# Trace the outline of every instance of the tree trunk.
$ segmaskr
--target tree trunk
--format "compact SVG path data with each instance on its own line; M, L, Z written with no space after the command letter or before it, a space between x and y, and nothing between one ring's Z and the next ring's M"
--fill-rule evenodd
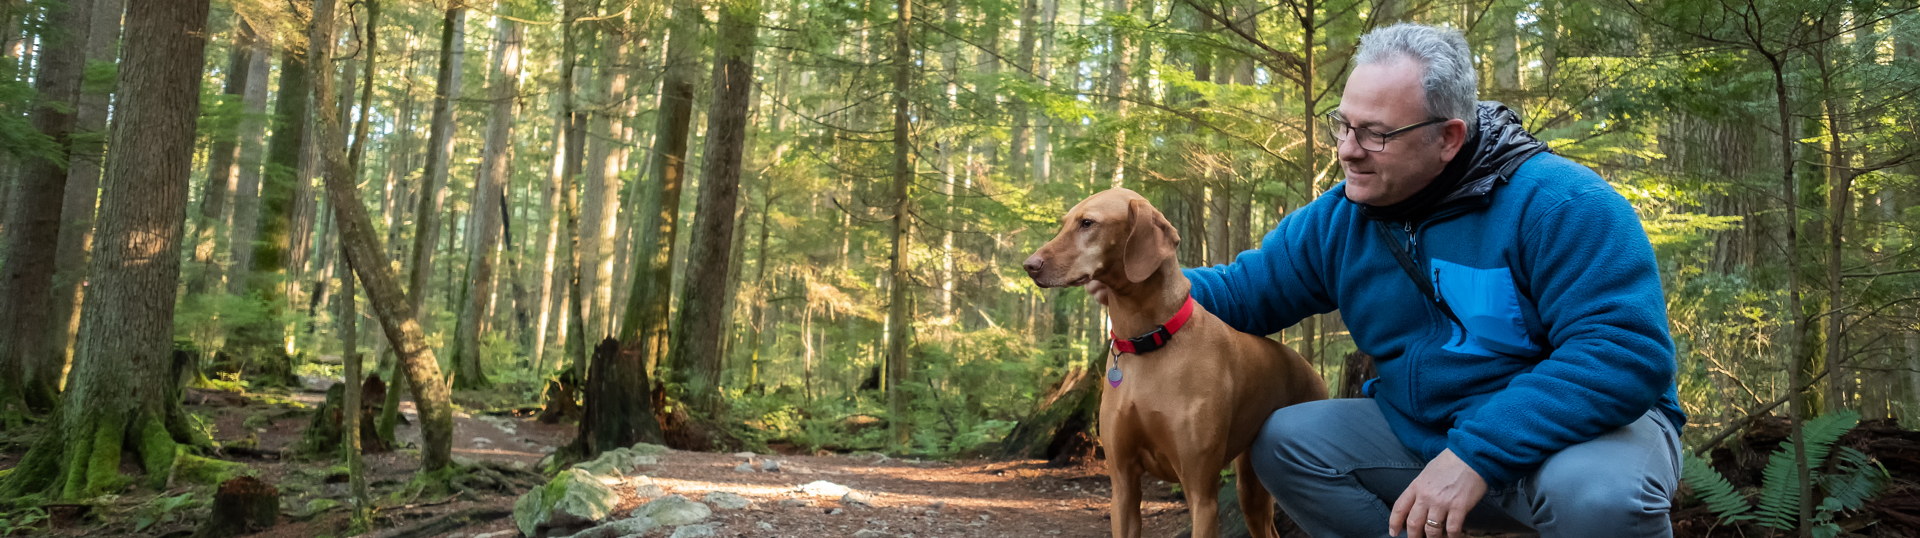
M344 235L337 234L335 243L340 259L349 266L341 275L339 323L345 385L343 430L346 436L344 450L348 463L352 531L365 532L370 522L372 506L368 490L362 453L364 426L373 426L364 422L368 409L363 403L362 357L357 333L356 280L347 259L346 244L338 239ZM380 12L379 0L367 0L367 17L363 28L365 59L365 80L361 99L359 120L356 126L349 158L356 178L361 173L369 126L378 41L377 30ZM383 256L376 261L384 264L387 259Z
M232 131L217 131L208 159L207 175L197 215L193 218L195 234L194 238L193 263L199 267L197 273L192 275L187 290L188 296L209 295L221 278L221 267L217 258L217 233L224 228L221 217L228 211L229 197L236 189L240 167L240 130L236 124ZM244 99L252 65L252 50L259 37L249 22L236 16L234 38L223 94L232 98Z
M265 113L267 109L271 61L270 36L263 34L250 48L250 63L247 85L243 99L243 117L239 127L240 147L239 166L230 214L223 216L229 227L228 251L230 259L226 265L226 294L243 296L248 288L248 276L259 226L267 120Z
M68 156L73 148L77 117L75 107L79 102L92 14L91 0L70 0L62 6L47 7L38 70L34 77L37 98L31 110L33 128L53 142L55 154L26 157L10 198L0 249L6 262L0 269L0 340L0 394L0 428L12 429L29 407L48 411L58 389L35 374L46 370L51 358L44 356L53 324L44 313L48 311L56 266L55 262L68 179Z
M180 443L204 444L188 426L170 375L177 374L172 345L174 296L179 280L182 236L193 158L208 5L207 0L155 0L132 3L126 17L126 46L116 86L126 96L117 104L101 204L97 251L90 263L90 287L83 310L83 340L71 389L65 395L58 420L0 484L0 497L45 493L49 498L77 499L120 490L128 480L118 471L126 447L146 471L149 484L163 481Z
M51 332L43 362L29 363L28 387L59 389L65 384L78 334L87 256L92 247L94 231L94 212L98 198L98 189L105 159L110 88L90 88L82 85L77 113L77 130L98 136L94 141L76 140L70 156L67 184L62 211L63 223L60 230L55 258L56 273L52 298ZM93 0L87 44L87 62L116 62L125 4L123 0ZM44 390L29 390L29 406L52 405L53 401L33 402L34 394L52 395Z
M622 358L619 341L607 337L597 345L590 361L587 380L584 387L585 403L575 442L571 448L583 459L591 459L608 450L631 446L641 442L660 444L666 440L654 412L649 391L634 391L631 387L648 387L647 374L642 365Z
M330 147L320 155L326 164L324 177L329 203L334 213L347 261L360 281L365 284L374 311L407 376L408 385L412 387L420 419L423 442L421 472L423 476L449 467L453 426L449 391L440 374L438 363L426 342L413 305L399 287L364 204L360 201L344 148ZM324 74L332 72L331 41L333 21L330 15L333 0L321 0L317 6L310 48L316 52L310 66L318 108L329 111L334 105L333 79ZM344 128L333 114L322 114L319 121L324 140L341 139Z
M681 293L682 301L669 346L673 380L684 387L681 399L712 416L718 409L717 389L721 374L721 349L727 323L725 305L731 261L731 249L748 114L753 109L749 99L752 90L755 35L759 13L758 0L732 0L721 7L713 72L714 96L708 116L707 140L700 191L689 246L688 264Z
M1055 28L1058 15L1058 0L1039 0L1042 2L1040 23L1041 45L1039 56L1034 63L1035 67L1034 72L1041 82L1050 86L1053 73L1052 65L1056 33ZM1051 117L1043 111L1036 119L1034 130L1034 141L1032 175L1034 181L1041 184L1048 182L1052 163Z
M651 169L648 173L654 180L654 187L640 213L647 222L633 251L635 258L630 292L619 340L630 344L623 351L631 360L643 362L656 377L661 377L653 368L666 350L666 337L676 235L694 99L694 63L699 54L699 29L704 21L698 5L691 2L675 2L667 45L665 78L662 85Z
M910 137L910 115L908 95L913 61L911 52L912 6L910 0L897 0L896 40L893 61L895 70L893 84L894 122L892 152L892 198L893 212L890 238L892 245L890 262L887 366L890 439L895 447L907 446L911 431L908 394L900 385L911 375L912 369L907 356L911 315L906 293L909 285L906 260L910 243L910 185L914 178L914 157Z
M542 191L542 202L544 229L538 251L542 257L542 264L537 275L541 280L532 353L532 361L537 371L543 373L549 370L545 361L548 329L558 308L555 304L558 300L553 288L563 268L556 266L561 212L558 207L565 158L566 130L562 127L565 123L565 110L559 106L554 106L556 118L553 139L554 164ZM561 98L555 94L553 103L557 105Z
M448 170L454 141L454 121L451 100L459 92L464 51L464 27L466 8L462 3L450 3L444 14L438 70L426 161L419 201L414 215L415 233L407 291L411 311L417 313L425 312L428 280L432 273L435 249L438 243L439 222L444 208Z
M494 80L490 82L492 110L488 124L480 181L476 182L476 202L470 222L470 231L475 237L469 259L467 299L458 323L458 335L454 351L455 388L483 388L491 386L482 369L479 335L486 330L488 318L484 313L486 303L493 296L494 256L501 235L502 214L492 209L501 204L511 165L511 140L521 59L521 40L519 24L503 16L496 18L496 51L494 57Z
M306 143L312 82L306 67L308 55L304 47L287 46L283 50L272 128L273 137L268 141L264 179L261 186L260 211L247 282L247 295L263 303L265 315L237 328L229 340L229 347L238 349L250 360L265 360L266 383L293 384L290 359L285 356L283 330L279 318L288 308L286 290L287 257L296 209L297 185L303 178L303 148Z

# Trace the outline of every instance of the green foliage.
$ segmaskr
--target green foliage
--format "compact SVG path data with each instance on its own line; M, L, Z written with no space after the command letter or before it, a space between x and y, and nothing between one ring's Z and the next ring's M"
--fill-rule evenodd
M1824 496L1815 506L1813 524L1816 537L1831 538L1842 531L1833 520L1838 513L1860 510L1890 478L1886 470L1864 453L1850 447L1841 447L1832 472L1822 472L1837 440L1859 423L1859 413L1849 410L1839 410L1805 422L1802 432L1810 476ZM1800 484L1796 470L1796 448L1788 441L1771 456L1763 470L1763 480L1757 505L1752 505L1704 460L1688 454L1683 467L1683 478L1724 524L1750 521L1771 529L1787 531L1799 528Z
M198 501L192 492L174 496L161 495L154 498L137 509L134 515L135 527L135 532L143 532L153 525L163 523L171 523L178 519L178 513L185 510L190 510L204 504L204 501Z
M45 510L34 505L17 511L0 514L0 536L10 536L23 531L32 531L37 530L40 524L48 520L49 516Z

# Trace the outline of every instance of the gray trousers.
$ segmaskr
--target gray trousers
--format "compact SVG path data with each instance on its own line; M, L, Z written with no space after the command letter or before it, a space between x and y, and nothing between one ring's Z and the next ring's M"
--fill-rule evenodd
M1305 531L1315 537L1386 537L1392 505L1428 462L1399 443L1374 400L1361 398L1309 402L1282 409L1271 416L1251 449L1255 473L1286 513ZM1659 411L1653 409L1633 423L1550 456L1534 473L1505 488L1491 489L1470 514L1465 526L1473 531L1536 532L1545 537L1670 537L1669 504L1678 487L1681 447L1675 429Z

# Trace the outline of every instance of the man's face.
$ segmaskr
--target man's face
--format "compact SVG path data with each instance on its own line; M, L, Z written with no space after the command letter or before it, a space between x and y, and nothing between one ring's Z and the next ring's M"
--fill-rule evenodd
M1339 109L1340 114L1356 130L1339 143L1337 152L1347 180L1345 194L1350 201L1376 206L1387 206L1406 200L1430 183L1459 151L1466 138L1464 121L1456 119L1402 133L1387 140L1382 151L1368 151L1360 146L1361 128L1383 134L1432 119L1427 115L1421 78L1425 69L1416 60L1395 57L1384 62L1356 67L1349 77Z

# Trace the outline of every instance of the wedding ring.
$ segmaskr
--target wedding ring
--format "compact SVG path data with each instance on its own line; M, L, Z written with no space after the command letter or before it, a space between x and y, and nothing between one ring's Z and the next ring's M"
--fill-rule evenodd
M1436 528L1440 528L1444 526L1442 524L1431 519L1426 519L1426 526Z

